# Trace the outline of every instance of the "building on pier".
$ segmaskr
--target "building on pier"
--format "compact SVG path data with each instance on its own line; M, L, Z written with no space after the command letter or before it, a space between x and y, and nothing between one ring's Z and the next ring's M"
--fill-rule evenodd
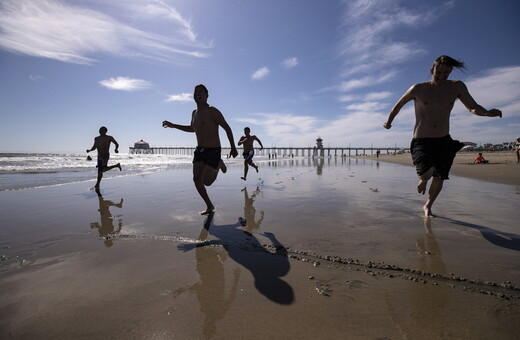
M133 148L130 148L131 153L143 153L147 154L149 153L153 153L153 149L151 148L150 147L149 143L148 143L141 139L141 140L135 143Z

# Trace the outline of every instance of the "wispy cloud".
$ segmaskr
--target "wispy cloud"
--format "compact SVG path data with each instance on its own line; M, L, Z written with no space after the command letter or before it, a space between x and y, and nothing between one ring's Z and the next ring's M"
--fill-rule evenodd
M380 76L369 75L358 78L352 78L348 80L344 81L339 84L338 89L341 92L348 92L352 90L369 87L383 83L384 83L396 77L396 71L387 71L386 73Z
M168 102L180 102L184 103L187 102L191 102L193 99L193 95L189 93L183 93L179 94L169 95L166 100Z
M150 88L153 85L149 82L144 80L138 79L134 79L126 77L117 77L115 78L111 78L98 82L105 87L114 90L130 91L134 91L146 89Z
M0 9L0 48L27 55L53 59L69 63L90 64L96 61L103 53L125 58L132 57L145 58L168 62L182 62L184 58L205 57L207 48L212 45L199 42L190 22L182 17L174 8L161 1L141 1L133 0L125 1L117 0L106 2L95 0L78 1L36 0L3 0Z
M292 68L296 67L299 63L298 58L294 57L290 57L292 58L288 58L283 61L282 64L285 68Z
M342 36L339 46L339 54L345 59L345 67L342 73L344 77L371 72L389 64L402 63L426 52L424 45L420 42L396 40L395 30L406 28L412 29L429 24L447 10L453 6L453 1L448 1L435 7L424 7L411 9L402 6L398 0L356 0L346 2L341 28Z
M262 67L254 72L251 77L252 80L260 80L266 77L270 72L269 68L265 67Z
M37 82L41 80L42 79L44 78L42 76L34 75L30 74L32 75L29 75L30 80L35 81L33 82Z

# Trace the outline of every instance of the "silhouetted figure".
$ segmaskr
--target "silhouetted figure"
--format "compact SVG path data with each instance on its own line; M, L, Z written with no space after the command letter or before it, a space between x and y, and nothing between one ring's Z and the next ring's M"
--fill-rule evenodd
M207 89L204 85L200 84L194 88L194 99L197 105L197 109L193 110L190 125L182 125L174 124L166 120L162 122L162 127L175 128L187 132L195 132L197 140L197 147L194 153L193 166L193 181L198 192L206 204L207 208L200 214L207 215L214 211L215 208L208 195L205 186L211 186L216 179L220 169L224 173L228 170L221 157L221 145L219 135L219 127L222 127L226 132L231 148L231 156L236 157L238 153L235 146L232 131L221 112L216 107L210 106L207 102L209 94Z
M444 180L448 179L449 172L456 154L464 145L463 143L453 140L449 134L449 123L451 111L458 98L467 108L472 113L479 116L502 117L502 111L495 109L487 110L478 104L469 93L465 84L461 81L447 80L453 68L464 68L464 63L447 56L440 56L435 61L430 69L431 81L413 85L399 100L392 109L387 120L383 126L389 130L394 119L404 105L410 101L414 100L416 121L414 129L414 137L411 143L411 154L420 180L417 187L418 193L425 194L429 179L432 178L427 201L423 208L425 216L433 218L432 205L442 189Z
M250 135L250 128L245 126L244 131L244 136L242 136L238 142L238 146L243 145L244 169L244 176L240 178L246 181L249 166L253 167L258 173L258 166L254 164L252 160L254 155L254 149L253 144L256 140L260 145L262 151L263 146L260 140L254 135Z
M97 149L98 151L97 165L98 171L97 181L95 187L97 189L99 188L103 173L117 167L121 171L121 167L120 162L112 166L108 166L108 162L110 157L109 148L110 150L110 144L114 142L115 148L115 153L118 153L118 149L119 145L113 137L106 134L108 130L103 125L99 130L100 135L95 138L94 143L91 149L87 149L86 152L89 153L89 152Z

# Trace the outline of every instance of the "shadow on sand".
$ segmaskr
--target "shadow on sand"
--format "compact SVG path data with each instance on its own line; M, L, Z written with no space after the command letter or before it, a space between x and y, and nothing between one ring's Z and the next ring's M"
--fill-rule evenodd
M484 238L493 244L505 248L520 251L520 235L504 232L487 227L467 222L457 220L445 217L438 217L454 224L463 226L478 230Z
M261 234L270 240L273 245L264 245L251 233L242 229L242 225L240 219L237 223L228 225L215 225L211 223L215 214L210 214L207 218L201 231L199 238L200 243L194 244L182 244L177 247L183 251L188 251L196 248L216 246L222 246L230 258L251 272L253 276L256 289L267 298L274 302L285 305L293 304L294 298L294 293L292 287L280 277L287 275L290 270L290 265L286 248L277 240L274 234L266 232ZM206 240L210 234L218 239L212 240Z

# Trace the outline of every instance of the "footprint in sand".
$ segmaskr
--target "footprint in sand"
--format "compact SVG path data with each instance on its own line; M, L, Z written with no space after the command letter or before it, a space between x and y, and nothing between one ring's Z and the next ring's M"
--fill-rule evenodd
M364 281L356 280L347 280L345 283L345 284L348 288L355 289L359 290L364 289L368 286L367 285Z

